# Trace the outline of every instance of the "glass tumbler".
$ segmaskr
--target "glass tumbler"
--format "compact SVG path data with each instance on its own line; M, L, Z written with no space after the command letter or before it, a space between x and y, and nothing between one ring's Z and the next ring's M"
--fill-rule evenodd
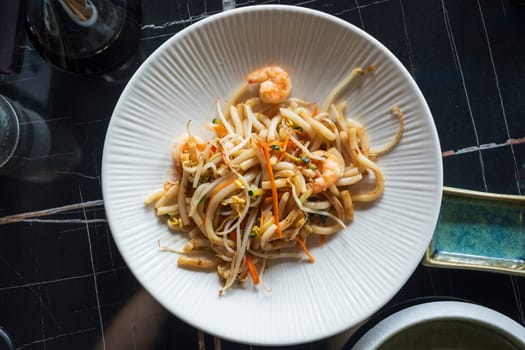
M8 99L0 95L0 169L4 168L12 158L18 146L20 135L20 127L17 112Z

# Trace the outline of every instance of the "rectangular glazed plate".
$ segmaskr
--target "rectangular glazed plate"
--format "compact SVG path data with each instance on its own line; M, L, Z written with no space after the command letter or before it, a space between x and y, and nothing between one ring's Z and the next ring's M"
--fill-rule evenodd
M439 219L434 235L423 260L423 264L427 266L482 270L515 274L525 276L525 196L507 195L479 192L445 187Z

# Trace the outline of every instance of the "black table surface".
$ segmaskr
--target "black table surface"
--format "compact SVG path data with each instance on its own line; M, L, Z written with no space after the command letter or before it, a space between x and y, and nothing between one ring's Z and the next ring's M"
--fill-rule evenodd
M22 176L0 176L0 325L13 339L16 349L243 349L259 347L228 341L200 332L167 312L141 287L120 256L107 225L101 189L101 162L104 139L114 106L131 75L149 54L178 31L208 16L222 11L222 2L215 0L144 0L139 48L123 68L99 75L72 75L56 69L41 57L28 40L21 43L23 57L17 73L0 74L0 93L33 112L33 128L44 127L50 138L50 152L29 157L31 172ZM441 142L445 185L476 190L521 195L525 190L525 8L507 0L426 0L347 0L263 1L237 2L237 7L269 3L277 3L309 7L334 15L363 29L378 39L400 59L419 85L430 106ZM420 297L452 297L464 299L497 310L525 326L525 278L503 274L419 266L404 286L385 307ZM286 347L293 349L339 349L349 333L309 343ZM28 212L8 222L4 218Z

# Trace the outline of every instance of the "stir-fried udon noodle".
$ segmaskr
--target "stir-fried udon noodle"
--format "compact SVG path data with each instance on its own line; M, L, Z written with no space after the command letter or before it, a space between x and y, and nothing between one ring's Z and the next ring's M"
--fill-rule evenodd
M382 196L385 180L381 170L376 163L378 158L391 150L400 140L403 130L403 116L398 107L392 107L389 112L399 120L398 132L376 149L369 145L367 131L361 123L346 116L346 104L339 101L355 78L373 72L373 67L355 69L328 94L328 98L321 107L311 102L289 97L292 86L287 72L281 68L273 66L262 68L249 74L246 85L235 94L224 112L218 100L216 115L207 126L216 136L207 142L191 134L189 121L186 135L176 143L172 153L177 177L166 182L162 189L148 196L145 203L154 206L157 216L164 217L169 228L187 233L188 241L182 249L176 249L159 245L163 249L179 253L178 266L200 269L216 269L223 283L219 293L222 294L238 282L244 282L250 278L255 285L262 284L262 276L271 259L307 257L310 262L315 262L308 248L308 241L314 236L324 237L338 232L354 219L354 202L372 202ZM251 84L259 84L258 94L251 93ZM371 185L359 186L366 179Z

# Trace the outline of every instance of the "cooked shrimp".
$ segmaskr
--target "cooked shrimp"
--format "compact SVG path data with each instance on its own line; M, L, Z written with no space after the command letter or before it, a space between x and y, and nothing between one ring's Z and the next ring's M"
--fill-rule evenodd
M312 161L318 168L318 173L311 184L313 194L319 193L324 191L336 183L338 179L342 177L344 173L344 162L342 162L342 157L334 148L327 151L318 150L311 153L324 159L320 161L312 159Z
M290 78L287 72L283 68L276 66L266 66L252 72L248 75L247 80L249 84L260 83L259 93L261 101L265 103L275 104L283 102L287 99L291 92L292 86Z

